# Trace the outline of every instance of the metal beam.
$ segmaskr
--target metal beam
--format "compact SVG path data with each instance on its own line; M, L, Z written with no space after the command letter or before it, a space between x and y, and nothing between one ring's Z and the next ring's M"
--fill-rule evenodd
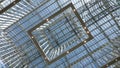
M110 62L102 66L101 68L107 68L108 66L113 64L119 61L120 61L120 57L118 57L114 59Z
M0 14L4 13L6 11L15 5L22 0L16 0L14 1L10 4L1 10L0 9Z
M69 8L72 8L72 10L78 19L81 23L82 26L86 32L89 31L87 27L86 29L85 21L84 23L80 16L78 12L76 10L72 3L71 3L69 4L68 5L64 7L60 10L46 19L41 22L29 30L28 29L28 34L31 39L35 45L37 49L38 49L42 56L48 64L50 64L56 61L67 54L68 54L67 51L66 51L57 57L51 60L48 59L46 55L45 55L43 51L39 46L38 42L37 41L33 35L32 33L34 30L42 25L47 22L47 19L49 19L49 20L53 18L58 15L64 11ZM73 47L74 48L69 49L69 52L71 52L77 48L84 44L94 38L93 37L90 32L89 34L88 32L88 35L89 37L83 41L79 43L77 43L79 44ZM84 43L84 41L85 41L85 42Z

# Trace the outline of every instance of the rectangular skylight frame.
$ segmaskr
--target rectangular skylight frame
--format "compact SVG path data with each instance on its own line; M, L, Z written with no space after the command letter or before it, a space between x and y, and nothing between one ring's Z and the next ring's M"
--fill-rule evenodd
M69 53L78 48L79 47L92 39L93 39L93 37L88 29L85 24L85 23L81 18L79 14L71 2L70 4L69 4L61 9L57 12L44 20L29 30L28 29L28 34L35 45L36 47L39 51L42 56L48 64L50 64L61 58L67 54L68 54L68 51L69 51ZM89 37L82 42L70 49L69 50L66 52L63 53L54 59L50 61L51 60L47 60L49 59L45 57L48 57L44 54L43 49L40 48L38 43L36 39L34 37L32 33L35 29L47 22L48 19L52 19L53 18L64 11L65 10L69 8L72 8L73 11L76 16L80 22L82 26L86 32Z

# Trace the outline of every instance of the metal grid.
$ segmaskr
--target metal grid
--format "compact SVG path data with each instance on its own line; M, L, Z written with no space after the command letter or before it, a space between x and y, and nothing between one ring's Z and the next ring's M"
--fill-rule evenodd
M111 39L116 39L114 38L120 36L120 29L119 20L120 22L119 16L120 12L120 8L115 0L90 0L92 1L87 0L61 0L55 1L57 0L53 0L49 1L40 6L32 12L23 18L21 19L16 23L12 25L5 30L11 38L16 45L25 53L28 58L25 58L29 60L28 65L29 63L29 68L43 68L47 67L52 68L64 68L68 67L69 68L71 67L76 68L80 67L81 68L99 68L105 65L105 66L109 66L107 64L120 56L119 51L120 51L111 41ZM95 38L91 40L91 41L76 49L74 50L76 51L71 52L62 58L53 63L49 65L47 65L41 57L41 56L38 51L34 46L34 45L31 41L26 32L27 31L34 26L59 10L60 10L61 7L63 7L71 2L72 1L72 2L74 5L79 14L82 18L82 19L86 24L87 27L93 36ZM115 62L117 62L116 60ZM117 66L116 64L115 66Z
M3 0L1 1L0 2L0 14L4 13L6 11L12 7L13 6L21 0Z
M64 56L70 52L74 50L78 47L82 45L87 42L93 38L92 36L85 25L85 24L82 20L78 14L78 13L72 4L71 2L70 4L69 4L61 9L57 12L41 22L34 27L29 30L28 29L28 33L35 44L35 45L38 49L42 55L43 57L47 62L49 64L59 59ZM55 35L60 34L61 31L62 35L63 34L61 38L60 36L57 40ZM49 35L45 35L45 31L48 30L50 31ZM62 45L59 44L59 40L60 42L62 39ZM55 31L59 33L55 34L53 34L53 31L54 33ZM53 40L52 44L50 44L50 41ZM67 28L65 23L69 24L68 25ZM46 36L50 36L53 38L48 37ZM57 20L55 21L50 21L52 20ZM66 31L66 29L68 29L70 30ZM53 44L56 43L56 45ZM68 28L72 28L70 29Z
M5 34L7 33L3 32L0 34L0 58L4 63L3 62L4 66L2 66L4 67L0 66L2 68L10 67L11 68L16 67L14 68L19 67L21 68L22 67L27 67L26 61L27 62L25 58L24 53L19 50L12 41L13 40L9 39L9 37Z
M0 2L0 7L3 6L0 11L0 31L2 31L14 23L16 23L17 22L28 14L30 13L42 5L48 1L46 0L35 0L37 1L29 0L7 0L3 1L1 4Z

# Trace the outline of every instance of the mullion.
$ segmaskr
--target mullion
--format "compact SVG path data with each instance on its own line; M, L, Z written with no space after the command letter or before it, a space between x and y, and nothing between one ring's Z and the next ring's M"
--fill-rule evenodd
M107 36L104 32L103 28L102 30L103 34L106 36ZM93 17L94 21L97 21L94 19ZM99 28L100 29L101 29L100 25ZM109 38L106 39L111 40ZM87 5L86 8L88 9ZM88 10L89 12L91 11L89 10ZM97 23L96 23L97 25L99 24ZM92 15L92 14L91 13L91 15ZM109 40L109 42L110 42L110 41Z
M66 27L63 29L59 31L61 32L57 33L56 32L56 36L59 38L61 38L57 35L60 33L64 34L62 36L62 37L66 34L62 33L64 32L62 31L66 29ZM62 24L65 25L67 23ZM62 25L61 26L62 28ZM60 29L60 26L59 27Z
M48 30L51 35L51 36L54 40L54 43L55 41L58 46L59 46L59 43L58 42L51 31L52 30Z
M67 29L68 28L64 28L62 31L63 35L62 38L66 36L66 34L64 34L63 30ZM67 34L71 32L70 30ZM64 38L64 40L65 40L65 39Z
M61 26L65 24L64 22L62 25L57 27L58 30ZM55 32L55 30L54 31L55 33L56 33L56 36L58 36L58 33ZM60 30L60 32L63 30ZM55 42L55 41L52 41ZM53 32L53 31L52 32ZM51 32L50 32L51 33ZM57 41L57 40L56 41ZM59 43L58 44L59 44Z
M66 24L64 22L62 25L58 26L58 28L56 29L58 29L64 25ZM57 32L54 32L58 35L58 33L59 33L65 29L64 27L64 29L59 31L59 32L56 33ZM54 29L54 31L55 31L55 30Z
M69 19L66 17L64 13L63 14L64 16L68 22L68 23L72 29L73 31L76 35L77 37L77 33L76 32L70 23ZM72 19L71 18L71 20L72 20Z
M62 37L65 36L64 34ZM72 30L71 29L71 31L72 31ZM67 32L67 34L68 34L68 33ZM73 36L74 36L74 35L73 34ZM54 42L54 41L53 40L53 42Z
M61 38L65 40L61 42L63 42L69 39L74 36L76 35L72 34L70 35L74 35L72 36L68 35L70 36L65 39L66 35L69 34L70 34L70 32L64 35L65 37Z
M64 29L62 31L66 29L64 27ZM63 23L63 25L64 25L64 24ZM60 26L59 25L59 27L60 27ZM60 32L59 31L59 33L60 33Z
M59 28L59 27L64 25L64 23L60 24L60 25L56 27L56 29L55 28L51 31L54 31L55 30ZM58 22L59 23L61 23L62 20ZM65 20L64 18L63 20ZM53 28L52 26L51 28ZM55 24L55 26L56 26L56 25Z
M69 30L68 27L66 25L67 23L64 24L66 27L63 30L61 30L63 34L63 35L66 35L63 33L63 31L67 29ZM70 32L70 31L69 32Z
M72 24L72 20L75 18L73 18L70 20L70 18L69 20L70 22L71 20L71 27L72 25L73 27L73 30L75 30L75 32L79 32L77 31L76 30L79 28L81 27L75 27L73 24L75 23L73 22ZM76 22L79 22L77 21L79 20L75 21ZM80 25L80 22L79 23Z

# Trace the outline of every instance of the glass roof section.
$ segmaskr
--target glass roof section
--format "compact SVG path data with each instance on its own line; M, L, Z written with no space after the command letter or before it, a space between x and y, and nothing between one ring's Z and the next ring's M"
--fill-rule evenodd
M66 6L62 8L57 12L41 22L34 27L32 29L28 30L28 33L38 49L39 49L41 53L42 51L43 56L48 63L55 62L53 61L57 60L66 54L73 51L74 50L85 43L92 39L93 37L88 29L82 20L72 3L71 3Z
M115 68L113 67L119 68L120 60L120 42L119 44L120 38L120 7L117 1L119 0L22 0L16 4L12 7L0 15L0 30L1 30L6 33L4 37L0 37L0 41L1 40L5 42L0 43L0 57L2 61L6 64L6 66L13 68L13 67L30 68ZM74 18L75 17L74 13L70 13L70 15L65 16L62 14L51 19L46 19L53 15L57 12L59 11L70 3L72 3L78 13L77 15L79 15L89 31L93 37L92 39L86 42L72 51L70 53L64 46L62 47L61 45L69 41L71 39L66 37L71 37L71 35L75 35L73 31L71 34L67 35L70 31L69 29L71 29L70 25L66 25L70 22L67 21L65 17L70 17ZM59 44L53 43L54 39L48 36L50 36L51 32L57 40L61 47L60 49L58 46L58 51L63 49L64 50L65 49L67 54L50 64L47 63L44 58L42 53L37 49L34 42L32 38L28 33L29 30L40 24L40 23L45 20L44 24L42 24L42 27L37 28L36 27L32 33L34 36L33 38L37 39L37 41L41 46L42 42L41 43L40 39L43 40L46 38L39 38L39 37L44 34L39 34L43 31L45 36L49 39L53 40L48 41L53 45L49 45L54 47L53 48L54 50L56 46ZM65 34L61 32L65 29L69 31ZM54 56L46 55L50 58L54 58ZM60 36L60 32L64 37L57 37ZM77 23L75 18L75 20L70 20L72 21L76 21L73 23ZM87 36L87 33L82 33L86 36ZM55 51L51 51L51 53L55 53ZM72 49L72 46L68 47ZM45 47L47 48L46 44L43 50ZM20 58L18 59L16 61L16 58ZM50 49L47 49L45 52ZM58 29L57 31L57 27L59 27ZM63 40L59 39L63 38ZM71 21L70 23L73 24ZM44 29L42 28L45 27ZM10 45L7 44L12 44Z
M38 7L42 5L48 1L46 0L35 0L37 1L29 0L3 0L5 1L1 1L0 6L0 26L0 30L2 30L6 28L14 23L18 22L20 19L24 17L29 13L33 11ZM3 12L1 12L1 10L4 10L4 8L6 11ZM12 7L8 7L7 6L11 6ZM6 8L7 7L7 9L9 9L7 10L6 9ZM13 5L10 5L11 4Z
M0 3L0 31L4 30L6 28L12 24L18 22L21 18L25 17L25 16L33 11L37 8L49 1L50 0L34 0L36 1L32 0L1 0ZM90 0L85 0L85 2L88 2ZM9 8L5 9L6 7L8 7ZM4 12L4 9L6 10ZM9 7L7 6L9 6L11 7ZM2 9L3 11L1 11ZM13 5L10 5L11 4Z
M0 11L9 5L16 0L0 0Z

